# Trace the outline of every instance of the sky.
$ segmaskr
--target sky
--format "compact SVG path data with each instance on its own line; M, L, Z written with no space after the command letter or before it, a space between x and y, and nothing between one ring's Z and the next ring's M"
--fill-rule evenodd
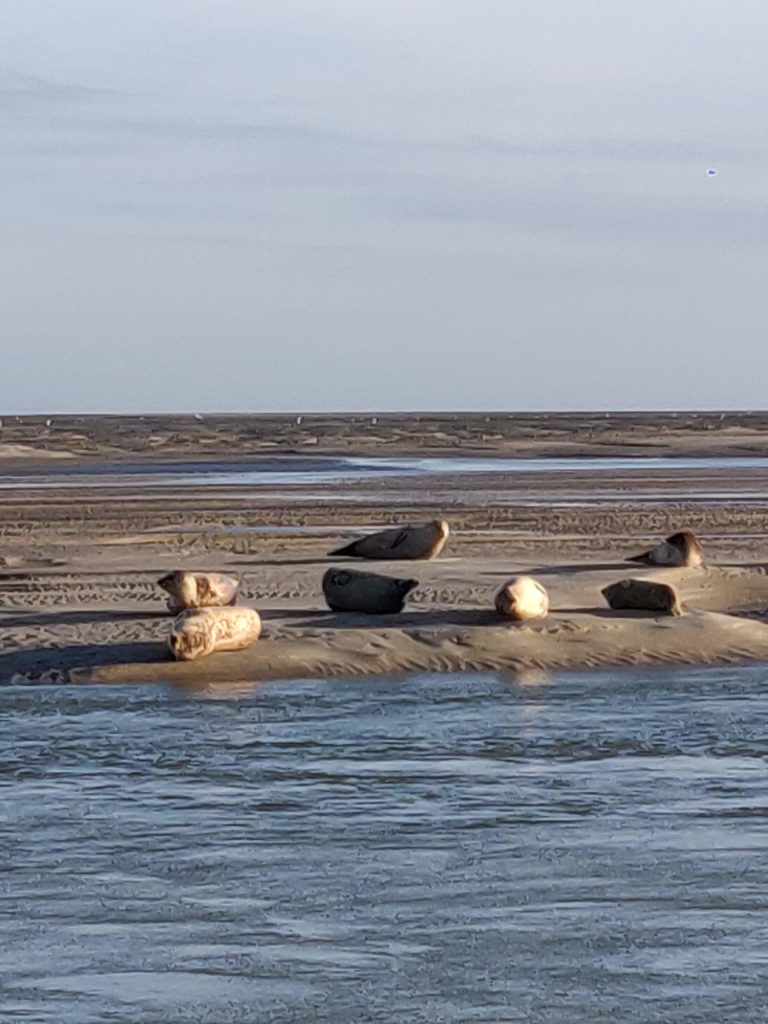
M5 0L0 5L0 412L133 412L765 408L768 403L768 131L768 6L761 0L205 0Z

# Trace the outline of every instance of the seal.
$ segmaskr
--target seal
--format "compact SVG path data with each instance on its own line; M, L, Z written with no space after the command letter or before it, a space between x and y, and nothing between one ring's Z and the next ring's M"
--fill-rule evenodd
M516 576L505 583L495 596L495 607L498 614L505 618L517 621L526 621L545 617L549 611L549 598L546 590L541 583L529 576Z
M256 610L246 607L212 607L201 609L192 609L184 611L173 620L168 639L168 647L175 660L192 661L219 651L237 651L249 647L258 640L261 632L261 618Z
M694 534L689 531L681 531L670 536L658 546L640 554L626 559L628 561L657 566L694 568L703 565L704 559L703 549Z
M196 573L180 570L167 574L158 580L157 584L170 595L167 602L169 611L175 614L187 609L233 605L236 600L239 581L219 573Z
M388 529L368 535L329 553L332 556L346 556L377 560L395 559L412 560L425 560L434 558L442 551L450 533L449 524L443 518L418 525L407 525Z
M322 587L324 596L329 608L334 611L353 612L368 614L391 614L400 612L403 608L406 596L419 584L416 579L402 579L379 574L348 569L332 569L327 570L322 579Z
M675 588L668 584L650 580L630 578L613 583L601 591L611 609L618 610L640 610L656 612L673 616L683 615L683 608L678 594Z

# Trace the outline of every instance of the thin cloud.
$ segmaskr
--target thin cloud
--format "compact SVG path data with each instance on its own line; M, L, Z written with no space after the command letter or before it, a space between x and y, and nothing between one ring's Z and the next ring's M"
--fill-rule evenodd
M0 74L0 103L8 107L21 109L27 106L37 106L69 101L74 103L110 95L112 90L77 83L57 81L30 74L12 73Z

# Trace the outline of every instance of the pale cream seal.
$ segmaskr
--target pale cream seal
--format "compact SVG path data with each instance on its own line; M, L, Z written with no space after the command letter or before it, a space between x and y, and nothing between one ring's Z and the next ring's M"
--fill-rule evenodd
M169 650L176 660L191 661L221 651L237 651L249 647L258 640L261 632L261 618L256 610L246 607L212 607L211 608L185 610L173 621L168 639Z
M180 570L168 574L157 581L158 585L169 594L168 607L173 614L188 609L234 605L240 581L219 573L198 573Z
M541 583L529 576L517 576L506 582L496 595L495 600L496 611L503 617L517 621L526 621L545 617L549 611L549 598L546 590Z

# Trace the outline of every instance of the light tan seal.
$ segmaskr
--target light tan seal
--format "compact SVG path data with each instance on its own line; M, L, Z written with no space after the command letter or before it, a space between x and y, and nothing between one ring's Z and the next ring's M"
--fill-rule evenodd
M505 583L495 596L495 607L498 614L505 618L517 621L525 621L543 618L549 613L549 596L543 585L533 578L528 576L516 576Z
M674 587L668 584L650 580L629 578L619 581L604 588L602 593L611 609L618 610L640 610L656 612L673 616L683 615L683 610L678 593Z
M681 531L670 536L658 546L640 554L625 560L655 566L693 568L701 566L704 561L703 549L694 534L689 531Z
M331 552L331 556L346 556L377 560L397 559L410 560L425 560L434 558L442 551L450 533L449 524L443 518L419 525L408 525L388 529L368 535Z
M169 650L176 660L191 661L221 651L237 651L249 647L258 640L261 632L261 620L257 611L247 607L216 607L212 608L185 610L173 622L168 639Z
M236 601L239 581L219 573L196 573L180 570L168 574L157 581L158 585L169 594L168 609L174 614L187 609L233 605Z
M403 608L406 596L419 584L416 579L402 579L379 574L347 569L332 569L326 570L321 583L326 602L331 610L372 614L391 614L400 612Z

